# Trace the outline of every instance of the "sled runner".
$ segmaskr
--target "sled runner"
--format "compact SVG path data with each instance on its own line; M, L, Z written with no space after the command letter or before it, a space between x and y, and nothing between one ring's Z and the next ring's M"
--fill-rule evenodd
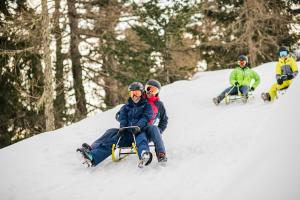
M134 141L131 145L132 146L126 147L120 147L119 145L121 138L122 140L123 135L120 135L119 139L118 139L117 143L112 145L112 160L115 162L117 162L127 157L128 155L133 154L138 154L137 152L136 139L135 134L131 133ZM137 126L131 126L127 127L123 127L123 129L130 129L137 128ZM154 147L154 144L149 144L149 147ZM127 132L126 132L125 134L131 134Z
M247 103L249 100L254 99L254 96L252 92L250 90L248 93L248 98L244 97L241 93L242 92L238 92L238 94L236 95L229 95L229 92L225 94L225 96L224 100L225 104L229 104L233 102L241 100L243 103Z
M240 100L244 103L247 103L250 99L254 99L254 97L252 93L250 91L248 94L248 98L243 97L245 96L239 95L230 95L226 94L224 100L225 104L229 104L236 101Z

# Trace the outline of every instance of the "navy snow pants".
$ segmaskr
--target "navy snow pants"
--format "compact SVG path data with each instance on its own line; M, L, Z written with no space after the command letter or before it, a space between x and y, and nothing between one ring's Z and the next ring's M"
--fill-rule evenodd
M146 134L149 141L153 141L155 148L155 150L156 154L161 153L161 152L166 153L165 147L163 142L161 133L158 127L154 125L149 125L147 128Z
M102 162L104 160L111 155L112 151L112 145L117 143L119 136L117 135L118 131L118 129L114 128L116 129L109 129L98 139L91 145L92 149L91 152L90 152L93 158L93 165L95 166ZM142 132L137 135L136 136L136 144L139 158L141 159L141 155L142 151L150 151L148 144L148 141L145 132ZM119 143L120 148L121 147L129 147L134 141L134 140L131 133L124 133Z

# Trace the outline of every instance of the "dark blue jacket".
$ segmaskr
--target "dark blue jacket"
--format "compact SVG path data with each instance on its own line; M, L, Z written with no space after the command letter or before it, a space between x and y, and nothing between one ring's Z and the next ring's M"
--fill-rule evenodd
M142 132L143 131L144 131L146 126L147 126L149 121L151 120L153 113L152 109L150 104L148 104L147 100L143 98L137 103L134 103L131 98L129 98L127 103L121 108L118 120L120 123L120 128L130 126L139 126Z
M158 112L156 117L157 119L155 121L157 120L159 122L158 125L156 123L155 125L157 125L159 129L160 129L161 133L167 128L168 122L168 118L165 107L162 101L158 100L154 102L158 110ZM122 112L122 110L126 108L126 105L125 105L120 108L120 109L116 114L115 119L120 122L120 112Z
M167 127L168 122L168 118L163 102L159 100L158 100L154 102L156 103L155 104L158 109L158 114L157 118L159 119L158 127L162 133Z

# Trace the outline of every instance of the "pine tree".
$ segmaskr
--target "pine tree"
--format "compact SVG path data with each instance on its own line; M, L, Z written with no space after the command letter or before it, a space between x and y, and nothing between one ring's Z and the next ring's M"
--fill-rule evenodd
M40 32L38 16L34 14L33 10L27 8L25 2L19 1L14 5L14 1L1 1L0 12L2 13L0 23L1 28L0 47L0 105L1 109L0 116L0 147L3 147L23 139L39 133L45 131L45 120L42 107L40 110L37 106L37 102L43 92L44 85L44 81L41 63L41 57L35 48L38 48Z
M274 1L266 0L251 1L253 0L233 1L216 0L218 1L208 1L204 6L203 12L205 16L203 24L195 29L194 32L201 40L200 48L202 56L208 63L208 69L212 70L222 68L233 67L239 54L245 54L249 56L251 65L256 66L261 63L271 61L277 59L276 54L278 47L282 45L289 46L296 42L297 38L296 34L291 32L291 25L295 21L288 10L291 6L291 1L278 0Z
M73 82L75 92L76 104L75 114L76 120L78 120L82 119L87 116L87 112L85 92L83 84L82 65L80 60L81 56L78 48L79 46L80 39L80 35L78 31L78 18L75 3L77 3L73 0L67 0L68 10L68 14L70 30L71 39L70 40L70 52L72 64L72 68Z
M173 3L168 5L163 5L157 0L139 4L133 4L133 16L138 16L138 24L132 26L133 33L129 32L128 37L125 42L122 43L124 49L127 49L128 57L122 56L123 61L130 71L132 73L141 72L135 75L139 80L144 81L150 78L155 78L159 80L163 83L170 83L178 80L190 78L196 71L198 59L198 53L196 49L192 47L191 43L184 37L184 33L186 33L186 27L189 22L191 17L198 8L198 5L189 3L191 1L173 1ZM189 55L189 62L180 62L180 60L185 60L186 55ZM156 62L160 60L160 64Z

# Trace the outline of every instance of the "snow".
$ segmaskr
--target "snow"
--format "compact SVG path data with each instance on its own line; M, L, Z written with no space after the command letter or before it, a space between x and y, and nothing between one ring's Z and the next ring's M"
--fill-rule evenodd
M203 200L251 200L255 199L272 200L300 200L300 193L297 187L300 185L300 163L298 153L300 149L299 120L300 109L297 105L300 100L299 86L300 82L298 77L286 94L280 97L278 101L271 103L264 103L260 98L260 93L269 89L274 80L275 62L270 62L253 69L260 74L262 82L254 93L254 99L246 104L238 102L228 105L215 106L211 99L218 94L229 85L228 78L231 70L223 70L211 72L202 72L195 75L192 81L180 81L164 86L161 92L161 97L166 107L169 118L169 125L163 136L167 150L168 162L167 167L159 167L155 158L149 167L142 169L137 168L137 157L133 155L118 163L112 162L110 158L93 168L84 168L76 157L75 150L84 142L91 143L104 133L106 129L119 126L113 117L120 106L106 112L101 113L59 130L38 135L7 147L0 150L0 195L3 200L73 199L71 200L94 199L116 200L125 199L182 199L195 198Z

